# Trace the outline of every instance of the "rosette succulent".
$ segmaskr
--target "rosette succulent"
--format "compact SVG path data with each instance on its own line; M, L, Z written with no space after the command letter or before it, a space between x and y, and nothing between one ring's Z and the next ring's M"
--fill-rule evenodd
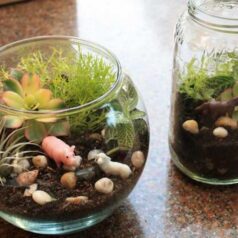
M62 100L58 98L53 98L52 92L48 89L41 87L41 81L38 75L32 75L15 70L8 79L3 81L3 91L1 97L2 103L14 109L32 111L48 112L59 109L64 107L64 104ZM3 118L5 124L3 125L7 128L14 128L25 127L25 136L28 140L36 142L41 142L44 137L48 135L55 135L60 136L67 135L69 130L68 124L66 120L58 120L55 116L39 117L27 117L23 115L17 115L14 114L10 115L4 115Z

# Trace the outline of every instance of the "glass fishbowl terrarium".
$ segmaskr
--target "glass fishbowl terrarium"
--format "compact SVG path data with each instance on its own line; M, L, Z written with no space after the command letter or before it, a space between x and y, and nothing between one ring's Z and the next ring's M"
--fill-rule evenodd
M169 138L172 157L175 165L187 175L195 180L210 184L229 184L238 183L238 128L237 124L238 118L238 43L237 39L238 35L238 2L230 0L219 1L213 0L190 0L188 4L188 9L180 18L176 28L175 39L172 102L170 132Z
M38 37L10 44L0 48L0 77L1 81L0 126L0 217L13 224L28 231L45 234L58 234L69 233L83 229L99 222L106 218L132 190L141 174L147 158L149 138L149 132L146 112L138 92L129 76L122 72L120 64L115 56L104 48L98 45L72 37Z

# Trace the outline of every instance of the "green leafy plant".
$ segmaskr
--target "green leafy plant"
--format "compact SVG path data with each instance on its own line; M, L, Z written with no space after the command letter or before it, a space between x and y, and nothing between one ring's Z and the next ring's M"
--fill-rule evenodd
M195 100L200 100L204 101L209 100L216 97L224 90L228 88L233 86L238 79L238 55L234 52L230 52L226 53L221 53L214 56L210 57L203 55L200 61L194 58L189 62L186 68L185 72L180 75L180 83L179 89L180 93L183 93L186 97L191 98Z
M27 150L26 147L30 145L38 147L38 145L31 142L23 141L22 140L24 137L23 133L23 128L17 129L10 133L7 133L5 128L4 126L4 122L2 119L0 122L0 183L3 185L6 181L6 177L11 173L13 168L18 163L12 163L13 161L18 160L24 160L29 159L32 157L30 155L35 153L39 153L39 151L35 150Z
M53 53L49 56L46 57L39 51L21 59L21 61L18 66L25 71L31 73L41 75L41 79L49 88L55 97L64 98L65 105L68 107L74 107L92 101L107 92L115 81L116 77L112 65L106 63L105 60L90 53L83 53L80 49L80 44L77 49L65 53L61 50L53 49Z
M112 102L109 106L110 110L107 114L107 125L105 131L105 138L107 143L113 142L113 147L108 153L108 155L118 150L128 150L132 148L135 142L136 138L135 123L141 120L145 116L145 112L138 110L136 107L138 103L138 95L133 85L127 80L124 88L121 89L119 96L118 101ZM142 123L138 123L136 124L144 127L146 125ZM136 128L139 131L145 128Z
M15 70L12 74L10 78L3 81L3 86L4 90L2 94L2 101L8 106L13 108L34 111L43 111L56 110L62 108L64 105L62 100L57 98L52 98L52 92L48 89L42 88L40 78L36 74L32 75L26 74L22 74L21 71ZM22 116L10 115L3 115L4 124L5 128L18 128L22 126L25 127L25 136L28 140L37 142L41 142L44 137L49 134L54 135L68 135L68 126L66 121L57 121L56 117L45 118L27 119Z
M53 49L53 53L46 55L39 51L32 53L27 56L22 58L18 66L19 69L30 74L36 74L41 76L41 81L42 85L48 87L54 97L63 98L66 107L73 107L85 104L96 99L104 94L109 90L116 79L116 76L112 65L108 63L102 58L96 56L90 53L83 53L78 44L78 46L64 52L58 49ZM74 129L77 128L82 131L89 129L97 130L103 127L106 121L106 109L98 110L95 113L89 110L73 115L69 117L70 126ZM7 79L10 74L5 70L0 71L0 77Z

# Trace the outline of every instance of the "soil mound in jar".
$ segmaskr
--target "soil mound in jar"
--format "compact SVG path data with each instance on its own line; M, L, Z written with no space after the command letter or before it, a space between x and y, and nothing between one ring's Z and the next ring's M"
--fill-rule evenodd
M174 139L171 144L177 155L180 161L187 169L199 176L213 179L233 179L238 177L238 130L228 127L224 127L228 132L228 136L224 138L219 138L214 136L213 132L216 127L214 123L210 123L209 120L206 120L193 109L202 103L200 102L194 103L194 101L188 99L182 94L178 92L175 107L175 121L172 130L174 134ZM198 122L200 129L198 134L193 134L183 129L182 125L184 121L191 119L191 118L196 120Z
M48 168L40 169L36 182L38 185L38 190L43 190L56 199L57 200L43 205L39 205L33 201L32 197L24 197L23 195L26 187L19 187L6 185L0 187L1 194L0 201L0 210L4 212L34 219L60 220L77 219L94 214L116 204L121 200L126 197L133 188L137 181L143 169L144 168L136 169L132 167L131 158L132 151L140 149L146 157L148 150L148 130L146 133L140 136L141 143L129 153L123 152L124 151L118 152L113 155L113 161L119 161L130 166L133 172L129 178L124 180L119 177L107 175L100 170L90 181L84 180L78 180L77 185L75 189L68 189L62 186L60 179L65 172L62 168L58 169L53 160L49 160ZM87 160L87 155L89 151L95 148L103 150L105 146L104 142L95 138L91 139L88 134L80 137L72 136L65 140L67 143L75 145L83 159L79 169L84 169L96 166L95 162ZM113 193L108 194L103 194L96 191L94 187L95 182L102 177L108 177L113 181L114 185ZM66 202L65 199L69 197L76 197L79 196L87 196L89 200L84 204L75 205ZM34 169L33 165L29 170Z

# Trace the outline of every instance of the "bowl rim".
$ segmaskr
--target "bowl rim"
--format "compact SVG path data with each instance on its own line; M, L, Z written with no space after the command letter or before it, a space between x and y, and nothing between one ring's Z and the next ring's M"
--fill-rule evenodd
M55 110L33 111L32 110L18 109L4 105L0 103L0 109L11 114L14 113L14 114L19 113L27 115L44 116L51 114L58 115L72 113L87 109L92 108L111 96L120 86L122 82L122 70L121 65L116 55L109 50L103 46L97 43L79 38L74 36L54 35L48 36L42 36L32 37L16 41L5 45L0 47L0 54L6 50L15 47L35 41L58 40L63 40L67 41L76 42L91 49L94 49L102 53L107 56L114 61L116 68L116 77L115 81L110 88L110 89L103 94L99 97L91 101L84 104L72 107Z

